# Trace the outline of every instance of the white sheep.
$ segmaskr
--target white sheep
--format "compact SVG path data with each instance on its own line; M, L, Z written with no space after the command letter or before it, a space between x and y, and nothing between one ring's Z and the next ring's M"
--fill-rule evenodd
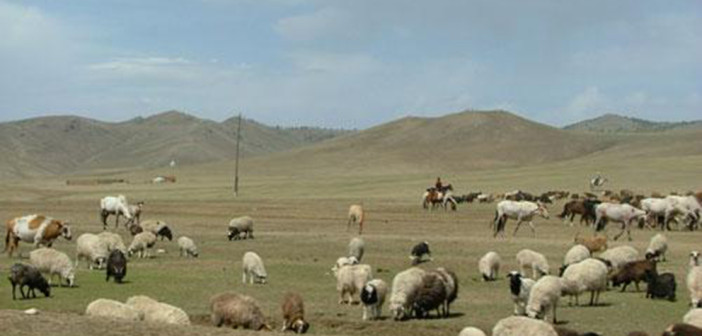
M126 301L126 305L131 307L142 313L146 322L150 322L183 325L189 325L191 324L188 316L182 309L165 303L159 302L146 296L139 295L131 297Z
M104 231L96 235L105 243L107 248L108 252L110 252L115 249L127 254L127 249L123 241L121 235L107 231Z
M361 292L360 298L364 306L363 315L363 320L369 320L367 319L375 320L380 318L383 304L384 304L388 289L387 283L381 279L373 279L366 283Z
M702 328L702 309L700 308L692 308L683 318L683 323L686 323L694 326L700 328Z
M402 320L411 316L411 308L414 302L415 297L418 291L423 285L423 279L426 272L419 268L413 267L397 274L393 280L389 305L389 309L395 320Z
M249 238L254 239L253 230L254 222L252 218L248 216L243 216L232 219L229 223L228 228L228 238L231 242L231 240L245 239ZM243 238L241 235L243 232Z
M106 261L109 254L107 246L103 240L95 234L85 233L78 237L76 244L76 255L75 266L77 267L81 259L86 259L89 267L92 271L94 264L97 264L97 268L101 269Z
M561 278L554 276L547 275L539 279L532 287L526 308L527 315L532 318L545 319L549 309L551 310L553 323L557 324L556 310L558 303L563 291L563 283Z
M634 247L623 245L625 246L620 246L609 249L600 254L599 258L606 260L610 262L612 267L612 272L617 272L621 267L630 262L634 261L639 260L639 253Z
M361 293L364 287L372 278L372 271L370 265L364 264L359 264L355 265L350 265L342 267L338 270L336 278L337 278L337 290L339 294L339 304L345 304L347 303L352 304L357 302L355 296Z
M247 276L250 283L265 284L267 283L267 273L264 265L262 260L259 255L254 252L249 251L244 254L242 261L242 283L247 284Z
M210 299L211 317L212 322L217 328L226 325L236 328L241 327L244 329L257 330L273 330L266 322L266 319L261 310L256 300L251 297L231 292L225 292L214 296Z
M695 266L690 268L687 275L686 280L687 285L690 296L692 307L700 307L700 303L702 302L702 266Z
M558 336L558 334L552 326L542 321L522 316L513 316L502 319L493 327L492 336Z
M149 231L144 231L134 236L133 240L128 249L128 253L130 256L138 252L138 258L148 258L149 256L148 249L152 248L155 244L157 240L156 235Z
M358 262L360 262L361 261L364 254L365 243L363 239L359 237L355 237L349 242L348 249L349 250L348 255L350 257L355 257Z
M607 290L608 270L606 265L600 260L590 258L568 266L562 276L563 282L563 294L575 296L577 306L579 304L578 299L580 293L587 291L591 291L590 305L594 305L598 304L600 292Z
M493 281L497 279L499 271L501 260L500 255L492 251L487 253L479 260L478 265L479 271L482 276L484 281Z
M341 267L349 265L354 265L359 263L359 261L354 257L342 257L338 258L335 264L331 269L332 273L336 277L338 273L338 271Z
M667 251L668 247L667 239L665 235L659 233L652 237L650 241L645 253L645 257L648 259L656 258L660 258L662 261L666 261L666 257L665 255Z
M74 266L67 254L51 248L40 248L30 252L30 261L36 268L39 272L48 274L49 285L52 281L52 278L56 275L60 276L60 280L65 280L71 288L74 284L75 278L75 271Z
M688 263L690 267L699 266L699 259L700 253L697 251L691 251L689 257L689 263Z
M86 315L114 319L133 321L135 322L143 320L144 314L130 306L117 301L106 299L97 299L89 304L86 309Z
M165 221L157 220L147 220L139 225L143 231L147 231L152 233L158 237L160 236L162 241L164 237L171 241L173 237L171 229Z
M577 263L591 257L591 254L589 250L586 246L578 244L570 248L564 257L563 265L567 267L569 265Z
M531 269L533 279L537 279L544 275L550 274L549 273L550 268L547 260L543 254L534 251L529 249L523 249L517 253L516 258L522 275L526 276L527 269Z
M510 279L510 291L514 305L514 314L521 316L526 315L526 307L529 297L532 288L535 283L535 280L528 278L524 278L518 271L513 271L508 274L508 276Z
M486 336L486 334L481 330L477 328L473 327L467 327L463 329L462 329L458 335L459 336Z
M191 238L184 236L180 236L177 241L180 251L180 255L181 257L185 255L186 256L198 257L199 253L197 247L194 242Z

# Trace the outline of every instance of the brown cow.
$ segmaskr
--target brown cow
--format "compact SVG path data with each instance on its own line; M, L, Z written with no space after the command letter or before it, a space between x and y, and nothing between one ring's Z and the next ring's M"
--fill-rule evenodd
M55 239L62 236L69 241L72 237L69 223L41 215L29 215L27 216L14 218L6 222L6 228L5 247L4 251L8 251L8 255L12 256L13 251L18 248L18 244L20 240L30 243L34 243L35 247L42 245L50 247Z

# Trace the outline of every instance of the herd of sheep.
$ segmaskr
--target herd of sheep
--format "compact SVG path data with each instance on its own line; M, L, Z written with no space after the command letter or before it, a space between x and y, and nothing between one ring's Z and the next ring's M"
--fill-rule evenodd
M556 326L556 313L561 297L567 296L578 306L580 294L590 293L589 305L599 305L601 293L613 286L625 291L632 282L638 291L640 282L647 283L646 298L675 300L676 280L671 272L658 273L657 264L665 261L669 242L663 233L653 236L643 254L630 245L608 248L606 235L576 236L572 247L565 252L561 268L552 268L544 255L531 249L522 249L514 256L519 269L508 272L508 289L514 304L514 315L500 320L491 331L493 336L595 335L591 332L582 334ZM393 320L428 317L433 313L440 318L450 316L450 306L459 296L459 279L453 271L443 267L427 269L417 265L433 261L428 242L420 242L410 248L410 267L396 274L390 286L381 279L373 277L373 267L362 262L367 246L361 237L353 237L348 244L348 254L339 258L332 268L340 304L360 303L363 307L362 320L378 320L382 315L382 307L387 303L389 313ZM129 257L148 258L158 240L173 240L173 232L167 223L157 220L140 221L143 202L134 207L126 203L126 196L101 200L101 214L105 228L108 215L125 216L128 220L126 226L133 237L128 247L120 235L106 231L99 233L84 233L77 238L75 262L65 253L51 248L51 242L42 247L35 241L35 249L29 253L29 264L17 263L11 267L9 278L15 299L15 289L18 285L23 298L36 297L35 289L50 297L51 283L57 276L60 283L72 286L76 284L75 269L84 260L87 268L105 270L106 281L121 282L126 275ZM144 296L133 296L124 303L106 299L97 299L87 306L85 315L154 322L188 325L191 320L182 309ZM209 301L212 325L257 330L272 330L268 319L254 297L232 292L215 294ZM687 281L692 308L683 318L684 323L672 325L667 335L702 335L702 268L699 264L699 252L691 251ZM310 325L305 319L303 297L298 293L286 293L282 303L283 329L305 334ZM266 285L268 276L263 260L256 252L248 251L242 257L242 283ZM484 281L496 281L499 277L503 259L497 251L488 251L477 262L477 270ZM253 239L254 223L252 217L244 216L230 220L227 230L228 240ZM182 257L199 257L199 251L193 239L181 235L176 241ZM350 207L348 227L357 222L362 233L364 215L362 206L354 205ZM478 336L486 333L474 327L466 327L459 336ZM641 332L633 332L629 335L646 335Z

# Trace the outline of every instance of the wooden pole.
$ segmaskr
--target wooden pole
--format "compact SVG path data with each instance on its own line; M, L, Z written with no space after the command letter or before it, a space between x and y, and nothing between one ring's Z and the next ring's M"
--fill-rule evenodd
M238 195L239 171L239 164L240 148L241 132L241 128L242 116L240 112L238 120L237 135L236 149L235 166L234 193L234 196L237 197Z

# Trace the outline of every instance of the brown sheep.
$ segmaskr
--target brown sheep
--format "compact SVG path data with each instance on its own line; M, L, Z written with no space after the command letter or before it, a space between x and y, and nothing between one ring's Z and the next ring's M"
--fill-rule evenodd
M211 319L213 324L217 327L224 325L228 325L234 328L242 327L243 329L260 330L266 330L270 331L271 327L265 322L265 317L262 312L255 299L246 295L242 295L232 292L226 292L215 295L210 299L211 309Z
M283 324L282 331L293 330L294 332L299 334L306 333L309 327L309 323L304 320L304 306L302 297L296 293L289 293L285 295L281 308L283 315Z
M649 271L656 275L656 264L655 260L640 260L627 263L615 274L611 278L613 286L616 287L623 284L621 291L624 292L627 286L632 282L634 282L637 291L640 291L639 282L646 280L646 271Z
M574 239L575 245L584 245L591 253L598 252L606 250L608 246L607 243L607 237L604 235L594 235L590 237L579 237L577 233Z

